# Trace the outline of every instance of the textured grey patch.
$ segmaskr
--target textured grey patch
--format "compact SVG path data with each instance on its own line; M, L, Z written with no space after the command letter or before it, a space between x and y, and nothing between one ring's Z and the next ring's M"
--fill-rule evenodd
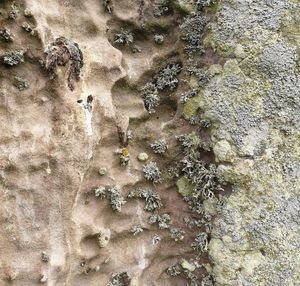
M297 58L296 49L292 47L289 47L281 43L276 43L273 45L265 48L261 54L260 61L258 65L261 70L265 73L271 77L277 77L283 74L287 73L291 73L295 67Z
M278 127L285 130L289 126L299 128L300 124L300 75L293 75L289 76L285 76L276 80L273 85L272 89L268 92L263 101L265 110L267 117L275 119Z
M253 39L259 39L262 35L257 34L256 28L261 27L265 29L276 31L280 28L281 23L281 19L284 13L290 6L290 1L286 0L256 0L244 1L246 0L230 1L224 1L222 9L218 12L217 23L213 27L214 32L219 40L224 41L232 41L236 42L242 38L249 37Z

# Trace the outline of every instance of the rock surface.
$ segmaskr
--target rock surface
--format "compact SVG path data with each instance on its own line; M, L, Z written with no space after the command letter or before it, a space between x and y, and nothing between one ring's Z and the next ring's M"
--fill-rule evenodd
M21 0L0 2L0 112L1 124L0 147L0 285L107 285L111 286L192 285L208 286L213 285L299 285L300 277L300 79L299 75L300 19L300 4L295 0L204 1L88 0L83 1L67 0ZM159 146L163 137L168 146ZM65 40L53 45L62 36Z

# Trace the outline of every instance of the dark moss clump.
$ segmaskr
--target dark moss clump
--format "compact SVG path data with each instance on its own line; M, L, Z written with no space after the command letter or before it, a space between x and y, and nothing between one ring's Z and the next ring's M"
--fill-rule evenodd
M59 37L45 50L46 58L46 67L50 72L50 78L53 79L56 77L57 66L64 66L69 63L68 78L68 86L73 92L74 88L74 82L80 80L80 76L81 70L83 66L83 56L78 44L74 42L63 37Z

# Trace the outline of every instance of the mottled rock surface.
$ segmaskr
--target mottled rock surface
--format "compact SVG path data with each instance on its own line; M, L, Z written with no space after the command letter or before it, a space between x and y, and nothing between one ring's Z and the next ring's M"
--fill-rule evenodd
M184 285L197 286L224 285L266 286L300 285L300 86L299 56L300 40L300 4L294 0L204 1L174 0L147 1L143 0L64 0L20 0L0 2L0 202L0 285L100 285L121 286Z

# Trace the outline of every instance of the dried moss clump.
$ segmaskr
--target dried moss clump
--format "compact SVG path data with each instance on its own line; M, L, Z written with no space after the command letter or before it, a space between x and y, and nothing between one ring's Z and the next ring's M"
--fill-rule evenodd
M111 282L108 283L107 286L129 286L131 280L127 272L118 272L120 273L116 273L112 274L112 277Z
M22 50L13 50L15 51L10 51L5 53L3 57L3 63L9 66L14 66L24 62L24 56L25 52Z
M49 46L45 51L46 57L46 67L50 72L50 78L53 79L56 77L57 66L64 66L69 63L68 78L68 86L71 91L75 90L74 89L74 82L80 80L80 73L83 66L83 56L78 44L74 42L63 37L59 37L51 44Z
M157 183L161 182L161 173L158 167L157 166L156 162L149 162L149 163L143 166L143 169L144 175L146 179L153 182L153 183Z

